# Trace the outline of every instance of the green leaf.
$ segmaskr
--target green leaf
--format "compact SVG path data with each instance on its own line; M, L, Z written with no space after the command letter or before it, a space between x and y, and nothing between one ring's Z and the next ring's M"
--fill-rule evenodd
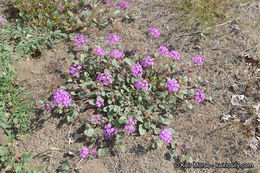
M92 128L88 129L87 128L84 132L84 134L85 134L90 137L92 137L94 134L94 129Z
M118 16L120 14L120 10L115 10L114 13L115 16Z
M176 151L175 150L171 150L170 153L170 154L173 159L177 159L178 157L178 155Z
M125 148L126 147L122 144L123 145L119 145L119 147L123 153L126 151Z
M0 156L3 156L7 154L8 152L8 148L3 146L0 146Z
M62 166L62 170L69 170L70 168L69 164L68 163L64 163Z
M185 100L186 104L186 106L190 109L194 108L193 107L191 103L187 100Z
M98 156L102 157L106 157L110 155L108 151L106 150L108 149L104 149L102 148L98 150Z
M162 140L158 140L155 142L157 147L160 148L162 148L163 142Z
M144 121L143 122L143 117L139 116L136 117L136 118L138 121L143 123Z
M149 130L151 126L150 123L146 123L145 122L144 127Z
M89 104L92 105L96 105L95 102L94 98L93 100L92 98L90 101L89 99Z
M124 61L125 66L126 65L132 66L133 65L133 61L132 60L128 58L124 58L123 63Z
M32 159L31 155L28 153L26 152L22 154L22 162L27 163L31 161Z
M161 131L161 129L160 128L156 128L154 131L154 132L157 136Z
M143 135L141 136L145 135L146 131L144 127L143 128L143 124L140 124L139 127L139 131L140 135Z

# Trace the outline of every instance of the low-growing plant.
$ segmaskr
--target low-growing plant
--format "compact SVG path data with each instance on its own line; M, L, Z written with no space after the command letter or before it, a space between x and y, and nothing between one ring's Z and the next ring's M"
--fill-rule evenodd
M167 8L174 8L174 12L178 11L180 17L184 18L184 28L186 29L195 24L196 25L201 29L213 26L222 21L222 22L232 17L228 15L228 14L231 4L232 6L232 1L218 0L195 0L173 1L168 2L170 1L165 2L162 0L160 0L159 3Z
M14 0L12 4L16 10L21 19L16 20L28 26L46 26L53 31L57 29L61 29L63 31L74 31L84 29L85 31L89 28L97 28L99 29L113 22L115 18L120 15L120 12L123 11L123 16L128 19L135 19L139 12L128 9L129 5L128 5L122 1L110 1L112 2L97 0L89 0L85 1L81 0L51 0L53 1L45 0Z
M31 153L27 152L25 152L22 154L19 153L17 147L10 141L13 141L12 136L11 134L8 139L8 145L6 146L0 146L0 159L1 157L0 164L0 170L4 172L26 173L34 173L39 172L43 170L43 167L41 166L36 169L34 168L28 167L27 164L28 163L32 160Z
M200 77L195 84L188 76L194 71L190 70L197 67L201 68L203 64L204 58L198 55L190 58L190 64L184 64L182 68L177 70L176 61L181 61L180 54L175 50L169 51L167 47L161 46L157 51L153 50L144 55L133 54L127 57L120 49L122 40L120 36L113 34L109 34L107 38L107 44L113 44L113 50L104 50L100 47L90 48L85 44L87 41L74 40L78 44L84 43L83 48L86 52L80 55L80 60L74 60L72 67L74 69L73 73L69 70L71 77L68 78L66 86L62 86L54 93L52 102L48 103L48 107L59 113L66 113L68 122L70 122L81 113L89 109L95 110L86 120L86 128L84 133L89 138L86 142L91 144L87 147L83 147L80 155L83 159L90 155L91 157L102 156L108 156L113 148L125 151L123 141L123 137L133 135L145 135L149 130L153 135L152 148L162 147L163 143L167 145L171 148L171 154L174 159L175 157L189 161L192 160L175 150L183 145L173 141L174 130L170 128L176 108L186 106L186 108L192 109L192 101L193 99L200 103L205 100L204 92L207 84ZM154 59L160 56L164 56L172 60L166 72L163 68L154 69L155 64ZM156 37L159 35L157 30L155 35L153 28L150 33ZM95 154L91 154L92 149ZM80 47L76 46L77 50Z

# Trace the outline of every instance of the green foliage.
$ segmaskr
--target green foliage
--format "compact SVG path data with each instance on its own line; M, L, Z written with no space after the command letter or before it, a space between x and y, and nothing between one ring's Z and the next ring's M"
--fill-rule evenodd
M7 172L10 171L10 172L23 173L32 173L41 172L43 169L43 167L41 166L36 169L28 167L26 164L30 162L32 160L31 153L25 152L22 154L20 156L11 142L9 142L8 145L9 146L0 146L0 170ZM11 136L9 136L9 141L12 141L13 140Z
M179 15L183 17L184 19L184 28L186 29L195 24L198 24L201 28L210 27L215 25L221 21L223 21L229 19L228 11L231 5L232 5L232 1L218 0L185 0L183 1L172 1L168 3L163 3L163 5L167 8L174 8L174 10L179 12Z
M29 26L46 26L53 31L57 29L72 31L84 29L86 32L88 27L93 28L93 27L100 28L104 27L110 23L113 22L116 17L118 17L121 11L107 6L107 5L100 1L96 0L89 0L87 1L79 0L77 4L74 0L37 0L14 0L13 5L16 10L17 14L20 18L18 21L25 24ZM128 12L132 19L135 19L138 14L139 14L137 10L136 12Z

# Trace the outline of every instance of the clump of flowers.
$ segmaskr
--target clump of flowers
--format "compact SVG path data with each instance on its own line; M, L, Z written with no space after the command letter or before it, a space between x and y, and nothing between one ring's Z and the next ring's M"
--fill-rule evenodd
M129 135L134 132L135 132L136 129L135 126L137 122L135 119L134 121L132 117L130 117L129 120L129 124L127 124L124 128L124 130L126 130L128 135Z
M131 5L126 1L120 1L118 7L119 8L127 8Z
M103 106L104 106L104 101L100 98L102 97L98 96L96 102L97 107L99 107L99 108Z
M108 73L110 72L106 72L104 73L100 73L97 77L97 78L101 83L101 85L105 86L103 85L107 86L110 82L111 85L113 82L112 77L113 76Z
M202 66L203 64L204 58L200 56L197 55L197 56L190 58L190 60L194 61L197 65Z
M89 153L89 151L87 147L83 146L81 152L80 153L80 157L81 155L82 159L85 159Z
M82 66L74 64L75 65L70 66L69 70L68 71L74 78L75 76L78 77L79 77L79 76L82 71L80 71L82 68Z
M107 38L107 39L110 45L111 43L114 44L119 41L122 42L122 38L119 36L115 34L109 34Z
M58 11L62 11L60 10L64 9L64 7L61 3L59 4L58 5Z
M152 27L149 29L151 33L154 37L156 37L160 36L160 33L158 29L154 27Z
M148 89L148 82L144 79L140 79L142 80L138 80L134 85L136 88L140 89L140 88L144 91Z
M95 48L94 51L98 53L102 58L106 55L104 50L101 48Z
M146 57L146 59L145 57L141 63L142 66L144 67L153 66L154 64L154 58L152 58L149 56Z
M52 101L56 104L55 105L61 104L65 106L66 107L67 107L72 104L72 102L71 95L67 92L62 89L58 89L54 92L53 96L54 94L54 97Z
M158 53L160 53L162 55L168 55L169 54L169 50L166 48L168 47L162 46L161 45L159 50L158 48Z
M201 89L196 89L196 97L195 97L198 102L200 103L204 101L205 97L203 91L199 90Z
M97 115L93 114L88 120L91 124L92 123L98 124L99 122L100 120L101 122L101 118L100 114L95 114Z
M167 83L166 84L168 88L169 91L172 91L177 92L179 88L179 83L174 79L168 79Z
M0 17L0 23L4 23L5 19Z
M103 132L105 136L109 139L110 139L112 135L116 135L118 130L117 128L111 128L112 126L110 123L106 125L105 124Z
M132 70L133 74L135 77L139 77L142 76L143 72L142 66L139 64L135 64L134 66L133 64Z
M50 106L51 105L47 104L46 103L45 108L48 112L50 110Z
M173 50L168 53L168 54L172 59L176 59L179 60L180 59L180 55L177 51Z
M172 139L171 132L169 130L165 129L164 129L160 132L159 136L159 140L160 139L164 141L164 144L171 143Z
M124 57L124 53L117 50L113 50L109 52L109 56L111 57L115 57L113 58L117 59L121 57Z
M76 43L75 42L75 47L81 48L82 46L83 48L87 45L85 44L89 41L87 39L88 37L83 35L83 34L79 35L75 35L74 40Z

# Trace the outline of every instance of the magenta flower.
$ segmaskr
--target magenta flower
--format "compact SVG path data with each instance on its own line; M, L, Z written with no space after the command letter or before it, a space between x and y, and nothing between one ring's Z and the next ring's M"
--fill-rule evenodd
M151 27L149 30L150 30L151 34L155 37L161 36L160 35L160 33L158 29L156 28Z
M167 83L166 84L168 88L169 91L172 91L177 92L179 88L179 83L174 79L170 80L172 79L168 79Z
M4 23L5 19L0 17L0 23Z
M128 131L127 134L129 135L134 132L135 132L136 128L133 126L135 126L137 122L135 119L134 121L132 117L130 117L129 120L129 124L127 124L124 128L124 130Z
M176 59L179 60L180 59L180 55L177 51L173 50L172 51L168 53L168 56L169 54L172 59Z
M113 83L112 76L113 75L111 75L107 72L104 73L99 73L99 76L98 74L97 78L101 83L101 85L105 86L103 85L107 86L109 82L111 85Z
M68 71L74 78L75 76L78 77L79 77L79 76L82 71L81 72L82 66L74 64L72 67L71 65Z
M131 5L126 1L120 1L118 7L119 8L127 8Z
M125 56L124 53L117 50L113 50L109 52L109 56L111 57L115 57L113 58L117 59L121 57L123 58Z
M196 89L196 97L195 97L198 102L200 103L204 101L205 97L203 91L199 90L201 89Z
M87 42L88 42L87 38L88 37L83 35L83 34L79 35L75 35L74 40L76 43L75 42L75 47L81 48L82 46L84 48L85 47Z
M140 89L140 88L144 91L148 89L148 82L144 79L140 79L142 80L138 80L134 85L136 88Z
M101 121L101 117L100 114L95 114L97 115L93 114L88 120L88 122L96 124L100 123L98 122Z
M56 106L59 104L61 104L65 106L66 107L67 107L72 104L72 102L71 95L67 92L62 89L58 89L54 92L53 96L54 94L54 97L52 101L54 102Z
M144 58L142 62L141 63L141 64L143 67L152 66L154 65L154 58L149 57L151 56L146 56L148 57Z
M169 54L169 50L166 48L168 47L162 46L161 45L159 50L158 48L158 52L162 55L168 55Z
M102 58L106 55L104 50L101 48L95 48L94 51L98 53Z
M112 135L116 135L118 130L117 128L111 128L111 124L110 123L106 125L105 124L103 132L105 136L109 139L110 139Z
M46 103L45 108L48 112L50 110L50 106L51 105L47 104Z
M198 64L196 65L202 66L203 64L204 58L197 55L194 57L190 58L190 60L194 61L194 62Z
M83 146L81 152L80 153L80 157L81 155L82 159L85 159L89 153L89 151L87 147Z
M119 36L115 34L109 34L107 38L107 39L110 45L111 43L114 44L119 41L120 42L122 42L122 38Z
M62 11L60 10L64 9L64 5L63 7L61 3L59 4L58 5L58 11Z
M94 147L91 151L91 153L95 158L97 155L98 154L96 149Z
M143 73L143 70L141 65L139 64L135 64L134 66L133 64L132 71L134 76L137 77L141 77Z
M99 108L105 105L104 104L103 98L102 100L100 96L98 96L96 102L97 107L99 107Z
M164 141L164 144L169 143L171 143L172 139L171 132L169 130L165 129L164 129L160 132L159 136L159 140L160 139Z

